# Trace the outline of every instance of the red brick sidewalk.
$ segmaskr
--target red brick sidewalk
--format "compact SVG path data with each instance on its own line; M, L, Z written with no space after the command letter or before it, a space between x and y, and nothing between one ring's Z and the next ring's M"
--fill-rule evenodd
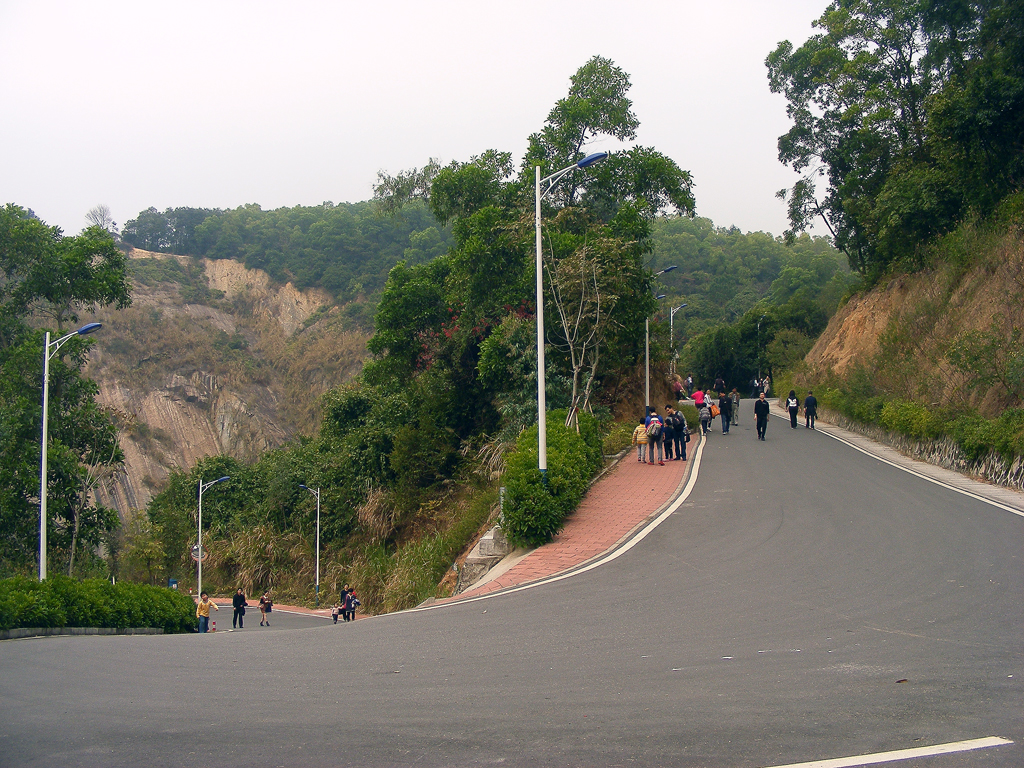
M533 550L506 572L492 580L442 602L478 596L552 576L584 563L610 550L675 497L681 489L690 462L684 461L666 462L665 466L642 464L637 461L635 449L631 449L618 464L590 489L577 509L567 520L564 528L551 543ZM695 440L688 445L688 457L692 458L699 442Z

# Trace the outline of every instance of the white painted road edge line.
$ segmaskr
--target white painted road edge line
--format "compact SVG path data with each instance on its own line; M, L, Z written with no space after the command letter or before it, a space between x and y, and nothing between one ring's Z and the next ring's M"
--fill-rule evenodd
M854 449L893 467L945 488L1012 513L1024 518L1024 512L994 500L987 498L932 477L873 453L825 429L817 431Z
M417 608L385 615L392 616L407 612L431 610L470 603L495 597L507 595L567 579L589 571L615 559L631 549L680 507L690 494L697 480L702 455L706 440L701 440L694 454L693 462L688 481L681 494L656 518L650 522L636 535L621 547L582 568L521 586L461 600Z
M777 766L769 768L852 768L888 762L906 760L922 757L969 751L1012 744L1012 741L997 736L945 744L880 753Z

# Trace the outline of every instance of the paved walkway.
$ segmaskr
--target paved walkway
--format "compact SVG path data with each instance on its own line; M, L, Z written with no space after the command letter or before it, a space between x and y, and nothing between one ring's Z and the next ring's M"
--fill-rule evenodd
M528 552L513 560L510 567L496 566L485 580L457 596L436 602L446 602L485 594L543 579L583 564L605 553L630 537L636 530L666 507L681 491L688 474L690 461L667 461L664 466L638 463L635 449L630 449L615 466L590 488L576 511L568 518L562 531L548 544ZM688 447L688 455L692 457L700 439L696 434Z

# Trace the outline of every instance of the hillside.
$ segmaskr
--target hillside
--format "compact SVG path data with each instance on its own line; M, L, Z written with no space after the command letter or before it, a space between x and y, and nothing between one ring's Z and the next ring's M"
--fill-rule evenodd
M163 488L172 469L188 470L202 457L224 454L249 462L297 435L309 433L317 420L318 396L361 371L368 335L350 327L331 295L320 289L297 290L291 283L277 284L265 273L228 259L213 260L136 250L129 253L133 266L133 306L123 311L105 310L87 318L105 323L93 351L88 373L100 386L99 402L116 411L123 422L121 444L125 454L124 473L98 493L98 501L124 514L132 508L144 508L156 492Z
M969 227L936 246L946 256L924 271L894 276L871 291L855 296L837 312L806 358L809 369L808 381L867 377L879 394L918 401L924 405L976 410L981 416L996 417L1006 409L1021 406L1021 391L1015 389L1014 350L1019 349L1019 335L1024 325L1024 240L1018 227L996 234L979 232Z

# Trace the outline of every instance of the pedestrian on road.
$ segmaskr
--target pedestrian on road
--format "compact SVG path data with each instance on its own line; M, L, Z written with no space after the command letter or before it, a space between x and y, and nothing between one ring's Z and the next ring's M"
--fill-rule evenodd
M725 383L720 373L716 378L714 385L714 391L720 395L725 392Z
M728 434L733 412L733 405L731 397L727 393L722 392L719 399L719 408L722 421L722 426L723 434Z
M637 449L638 462L645 463L646 459L646 449L648 444L648 440L646 428L645 419L641 419L639 423L635 428L633 433L631 442Z
M654 464L655 454L657 454L657 463L664 467L664 461L662 441L664 422L657 413L656 409L652 406L646 421L647 427L649 464Z
M198 633L206 633L209 628L209 614L211 606L215 610L219 611L219 607L214 603L209 600L208 595L205 591L200 594L200 600L197 605L196 615L198 619Z
M704 436L708 435L712 418L712 414L708 404L705 402L699 410L699 416L701 432Z
M740 407L740 395L734 386L730 394L730 398L732 402L732 415L731 413L732 423L738 425L738 418Z
M797 429L797 421L800 404L799 400L796 395L795 390L791 390L787 399L787 406L790 416L792 429Z
M351 606L351 602L354 595L354 591L349 584L345 584L341 592L341 600L340 605L341 609L340 614L343 622L349 621L349 611Z
M261 596L259 601L259 605L262 617L260 625L263 626L269 626L269 615L272 611L272 601L268 591Z
M765 397L763 390L754 404L754 416L758 440L764 441L769 415L769 404Z
M333 619L333 623L336 625L338 622L338 618L340 611L340 604L336 602L332 608L331 613Z
M813 396L813 392L809 390L804 402L805 424L805 428L815 429L816 410L817 404L816 398Z
M233 628L243 628L245 609L247 602L242 588L238 588L232 599L233 611Z
M704 404L705 400L705 396L703 390L697 389L692 395L695 405L699 410Z

